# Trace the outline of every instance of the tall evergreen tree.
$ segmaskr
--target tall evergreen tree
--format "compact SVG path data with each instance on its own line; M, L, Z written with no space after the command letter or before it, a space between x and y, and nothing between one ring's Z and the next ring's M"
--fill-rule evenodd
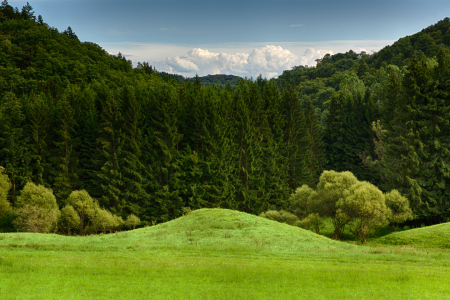
M101 186L102 192L102 196L99 200L100 206L109 207L115 214L121 214L126 205L121 193L124 185L123 179L122 168L120 161L122 154L124 142L123 127L123 121L120 100L112 94L109 99L103 103L101 115L100 132L97 142L99 145L100 154L99 155L102 167L97 173L98 179L97 183Z
M284 149L283 156L287 159L288 167L288 183L291 189L295 189L303 184L308 183L309 172L307 168L307 156L309 144L306 118L298 97L293 88L289 86L289 87L285 89L282 99L282 108L284 119L285 119L283 131L284 143L283 147Z
M19 99L12 93L8 91L3 98L0 108L0 153L1 163L4 167L12 185L10 192L11 196L11 201L13 204L17 196L17 192L32 178L32 153L29 148L29 138L26 134L24 127L26 121L22 106Z
M56 198L60 204L65 200L73 190L77 188L77 175L74 170L76 164L76 160L74 152L75 141L73 137L75 124L74 112L66 96L57 103L55 115L54 142L54 145L52 157L53 165L51 173L53 178L53 186Z
M306 163L309 177L308 180L309 186L315 187L319 179L321 173L323 172L326 161L324 145L322 139L322 133L317 119L314 110L311 100L308 100L306 111L306 120L307 132L308 148L307 161Z

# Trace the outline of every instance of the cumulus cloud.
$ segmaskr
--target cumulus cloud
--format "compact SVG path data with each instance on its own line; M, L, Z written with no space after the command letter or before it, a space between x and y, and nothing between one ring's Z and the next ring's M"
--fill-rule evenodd
M209 74L232 74L245 77L255 77L260 74L264 77L271 78L280 75L284 70L288 70L297 65L315 65L315 60L322 57L327 53L333 54L332 50L327 50L308 48L302 56L298 56L285 49L280 46L269 45L260 48L256 48L247 53L236 53L232 54L211 52L207 49L195 48L182 56L167 57L164 61L159 62L155 64L156 68L161 71L166 71L172 73L176 73L191 77L197 74L201 76Z

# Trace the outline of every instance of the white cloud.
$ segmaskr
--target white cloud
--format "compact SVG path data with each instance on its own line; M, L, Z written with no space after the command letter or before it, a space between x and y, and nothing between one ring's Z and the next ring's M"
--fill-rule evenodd
M264 77L271 78L279 75L285 70L290 69L297 65L311 65L315 64L315 59L320 58L327 53L333 53L332 51L326 50L316 50L312 48L308 48L302 56L298 56L285 49L280 46L269 45L260 48L256 48L247 53L238 53L232 54L211 52L207 49L195 48L182 56L168 57L163 61L157 62L156 67L158 70L181 74L189 77L197 74L201 76L209 74L231 74L249 77L257 77L260 73Z
M111 53L116 54L120 51L123 55L132 60L135 66L139 62L148 62L158 70L179 74L189 77L196 75L202 76L210 74L230 74L256 78L260 73L265 77L270 78L280 75L283 71L299 65L316 66L316 60L321 58L326 54L345 53L351 49L358 53L362 51L372 53L393 42L385 40L368 40L352 41L343 41L303 42L287 42L274 44L270 43L236 43L200 45L195 48L188 44L168 44L120 43L102 43L101 46Z

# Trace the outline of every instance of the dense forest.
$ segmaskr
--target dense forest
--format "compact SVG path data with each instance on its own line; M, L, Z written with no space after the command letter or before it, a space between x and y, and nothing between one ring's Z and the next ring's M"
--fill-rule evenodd
M350 51L344 54L328 55L318 61L316 67L296 67L271 80L259 77L255 80L239 79L235 76L215 75L202 85L202 79L182 80L172 75L160 73L144 62L133 68L132 63L120 54L111 55L94 43L80 41L70 27L61 32L45 23L41 16L36 17L29 3L20 10L11 6L4 0L0 6L0 162L11 183L8 198L13 207L28 181L52 189L59 207L65 206L72 191L85 190L103 207L120 216L135 215L145 222L170 220L181 215L183 208L222 207L258 214L271 209L286 209L292 191L304 184L315 187L323 170L350 171L359 179L371 182L385 191L397 189L408 198L416 218L427 218L435 223L450 218L450 151L450 110L450 21L445 19L415 35L404 38L372 55Z

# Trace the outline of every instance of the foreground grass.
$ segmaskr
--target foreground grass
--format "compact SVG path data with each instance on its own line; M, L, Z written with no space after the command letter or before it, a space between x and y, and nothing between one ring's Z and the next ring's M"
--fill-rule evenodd
M333 241L304 230L242 213L225 210L199 210L185 217L149 228L115 234L81 237L18 233L14 234L0 234L0 299L148 299L385 299L449 299L450 251L443 249L420 249L394 246L364 247Z

